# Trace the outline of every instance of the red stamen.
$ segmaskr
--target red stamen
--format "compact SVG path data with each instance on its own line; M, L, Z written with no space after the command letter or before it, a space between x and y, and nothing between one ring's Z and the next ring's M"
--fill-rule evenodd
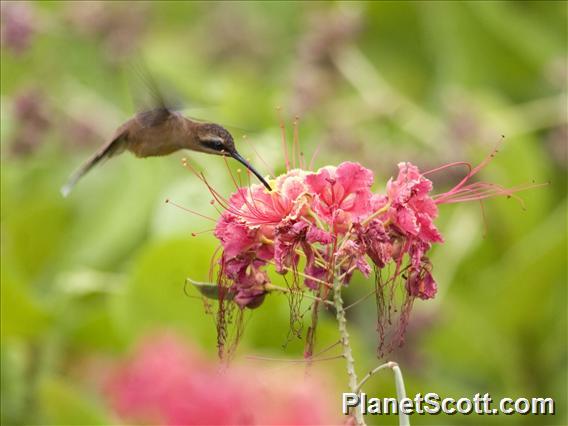
M456 192L452 193L450 192L438 195L434 197L436 204L448 204L460 202L476 201L497 196L506 196L510 198L514 198L520 204L523 209L525 208L524 201L515 193L526 190L546 186L548 183L540 184L528 184L510 188L504 188L499 185L485 182L477 182L467 186Z
M210 220L214 222L217 222L217 220L213 218L200 213L182 206L174 202L169 199L164 200L167 204L171 204L176 207L180 209L200 217Z
M464 166L468 168L468 173L470 173L472 169L471 163L467 162L453 162L430 170L423 173L422 174L423 176L433 173L444 170L448 168L459 166Z
M279 120L279 123L281 131L281 135L283 151L285 159L286 172L290 170L290 163L289 159L287 143L286 138L286 132L284 123L281 112L281 108L280 106L276 108Z
M217 264L218 266L221 256L220 254L219 254L222 249L222 245L218 245L213 254L211 258L210 268L209 269L209 281L212 282L214 281L214 271Z
M254 145L253 144L249 144L255 155L256 155L266 168L272 174L270 175L275 176L276 174L273 168L270 167L264 159L258 152L254 147ZM245 134L244 136L243 134L243 140L244 140L248 143L249 141Z
M238 191L240 187L239 186L236 180L228 163L227 158L226 156L223 156L224 161L227 169L229 173L231 180L232 181L234 185L236 190Z
M300 117L296 116L294 121L293 122L293 167L296 168L296 158L298 158L298 163L300 158L299 153L299 118Z
M213 229L208 229L196 232L191 232L191 236L194 237L207 233L214 232L215 230L215 228L211 228Z
M313 170L313 164L316 158L319 153L321 146L321 141L316 147L316 148L313 153L308 167L308 170Z
M493 159L495 155L498 151L499 144L501 143L503 139L501 140L488 156L483 159L481 163L472 169L470 169L466 176L451 190L446 193L448 194L456 192L460 189L475 175L480 171Z

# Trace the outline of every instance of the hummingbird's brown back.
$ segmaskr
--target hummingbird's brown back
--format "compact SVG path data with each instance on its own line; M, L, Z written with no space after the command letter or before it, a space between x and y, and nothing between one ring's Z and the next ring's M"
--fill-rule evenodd
M154 112L150 111L136 115L126 123L124 139L125 143L125 148L134 154L138 157L161 156L170 154L181 149L196 149L198 143L195 133L195 123L187 119L177 112L171 112L167 115L162 117L157 121L155 115L161 113L158 111Z

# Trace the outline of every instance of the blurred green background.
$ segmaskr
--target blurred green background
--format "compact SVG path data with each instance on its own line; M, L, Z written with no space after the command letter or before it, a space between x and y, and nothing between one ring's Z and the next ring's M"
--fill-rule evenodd
M136 78L128 64L142 56L157 79L189 101L190 115L227 125L234 133L241 149L264 174L270 170L254 156L253 147L277 173L283 170L276 106L281 105L286 120L300 116L300 141L308 159L320 143L317 167L350 159L374 170L378 191L395 172L398 161L413 161L424 170L452 161L479 162L504 135L505 144L481 177L508 186L534 182L550 182L550 186L522 193L526 210L513 200L497 199L485 202L485 224L478 204L442 206L438 224L447 242L433 251L434 271L441 291L433 302L416 301L405 346L388 357L401 363L409 394L432 392L456 398L489 392L492 397L555 397L556 416L412 416L413 424L567 424L567 275L566 224L567 110L567 10L565 2L484 2L268 3L112 3L80 2L2 3L1 100L2 197L1 216L1 286L2 424L102 424L117 421L101 394L97 369L127 354L140 337L155 329L174 329L215 357L215 326L199 300L184 295L184 277L205 280L216 243L210 233L191 238L191 232L209 228L211 224L163 202L166 198L215 216L205 187L179 163L185 155L226 195L232 188L223 162L197 153L142 160L124 154L92 171L66 200L58 192L68 175L112 134L113 130L135 111ZM250 317L238 355L257 353L278 357L302 357L302 342L286 342L289 308L284 298L273 296ZM359 374L376 365L375 309L371 300L349 312ZM395 395L391 375L387 372L368 383L365 391L373 396ZM332 316L323 314L318 341L321 348L337 339ZM326 363L326 373L336 378L338 395L346 381L342 360ZM350 302L369 291L371 283L357 276L345 297ZM459 181L461 170L435 177L438 192ZM368 423L394 424L397 418L367 418Z

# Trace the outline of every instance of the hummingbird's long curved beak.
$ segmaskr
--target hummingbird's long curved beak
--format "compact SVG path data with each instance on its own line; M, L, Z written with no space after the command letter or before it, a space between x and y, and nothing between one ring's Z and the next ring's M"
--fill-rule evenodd
M270 192L272 189L270 186L259 172L246 160L236 151L230 153L231 157L243 164L246 168L252 172Z

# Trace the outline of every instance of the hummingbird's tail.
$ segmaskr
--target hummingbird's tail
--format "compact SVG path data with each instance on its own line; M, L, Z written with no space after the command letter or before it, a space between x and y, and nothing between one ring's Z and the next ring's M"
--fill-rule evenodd
M88 161L79 169L72 174L64 186L61 187L60 191L63 197L67 197L80 179L83 176L103 158L99 158L94 157Z
M67 197L80 179L96 165L102 161L115 155L123 151L124 149L124 143L120 143L124 141L123 133L116 137L103 148L82 165L79 169L72 174L64 186L60 190L63 197Z

